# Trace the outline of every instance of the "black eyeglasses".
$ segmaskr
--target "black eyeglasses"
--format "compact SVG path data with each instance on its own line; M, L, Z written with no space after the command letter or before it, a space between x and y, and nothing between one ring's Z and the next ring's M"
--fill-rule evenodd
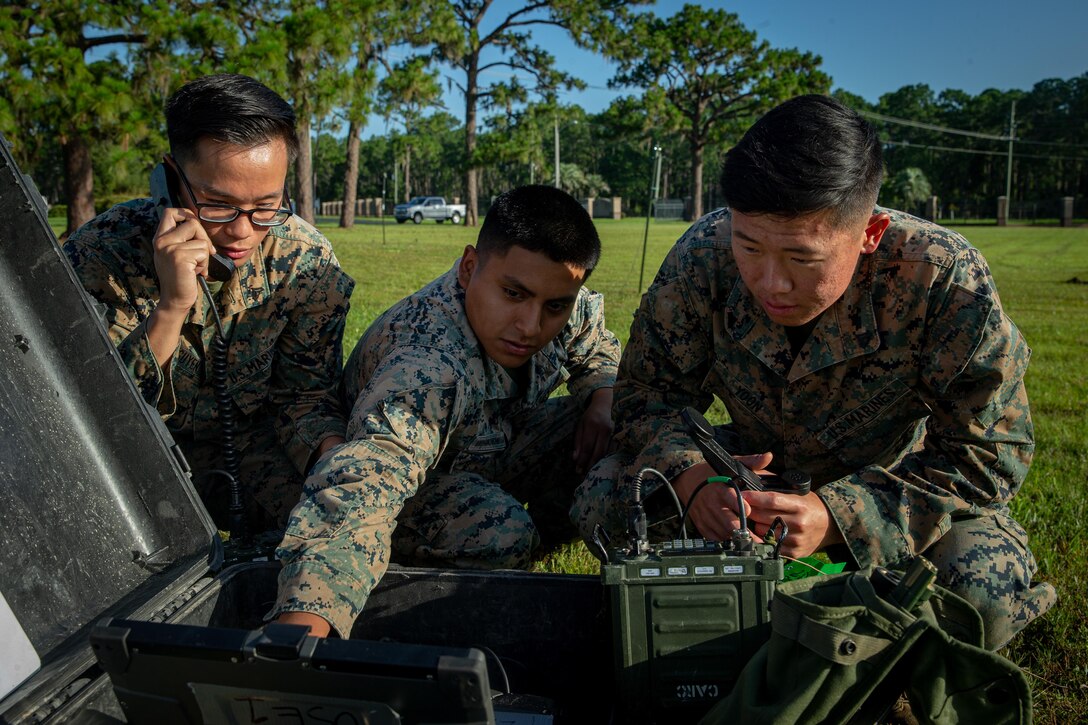
M213 203L198 203L190 183L178 163L174 162L173 166L177 169L178 173L196 208L198 218L203 221L211 223L228 223L233 221L241 214L248 215L252 224L261 227L274 227L284 224L290 217L292 213L291 208L261 209L245 209L232 205ZM284 204L289 208L290 202L286 186L283 193Z

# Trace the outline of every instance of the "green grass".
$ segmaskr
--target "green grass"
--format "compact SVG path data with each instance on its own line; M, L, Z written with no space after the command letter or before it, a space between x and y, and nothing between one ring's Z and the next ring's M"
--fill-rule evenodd
M1088 281L1088 228L966 226L961 230L988 258L1006 308L1034 348L1027 380L1036 426L1037 450L1031 472L1012 508L1032 536L1032 547L1040 565L1039 578L1055 583L1062 597L1056 609L1030 626L1005 653L1028 671L1036 699L1035 718L1040 723L1088 722L1088 541L1084 532L1088 518L1088 285L1067 282L1075 277ZM362 225L349 232L323 225L343 265L357 280L345 343L347 351L372 319L392 303L445 271L455 262L464 246L474 241L475 230L447 225L386 225L384 243L380 225ZM608 327L625 343L630 322L640 297L638 284L645 220L597 220L604 247L601 263L588 284L605 295ZM648 285L669 248L686 228L685 223L650 223L643 286ZM596 573L596 562L581 544L566 547L536 563L538 572ZM711 414L721 419L721 408Z
M1061 598L1055 610L1026 628L1005 653L1030 673L1036 699L1036 720L1045 723L1088 722L1088 538L1084 529L1088 519L1088 283L1088 228L973 227L962 230L988 258L1008 313L1024 333L1034 352L1026 379L1035 424L1037 447L1031 472L1011 508L1032 537L1032 548L1040 564L1040 578L1055 583Z
M358 225L351 230L341 230L333 224L320 227L333 243L340 262L356 279L357 286L352 298L345 343L346 352L369 323L396 300L414 291L448 269L456 262L465 246L474 243L477 229L433 223L399 225L392 223L385 226L385 241L379 224ZM597 220L604 246L601 264L589 279L589 286L605 295L607 324L626 343L631 317L639 301L638 279L645 219ZM651 223L644 284L648 285L669 248L686 227L684 223Z
M961 229L989 260L1006 308L1034 349L1027 380L1035 420L1037 448L1032 471L1012 507L1017 518L1028 529L1040 568L1039 578L1055 583L1062 598L1056 608L1025 630L1004 653L1028 671L1036 699L1035 718L1040 723L1088 722L1088 541L1084 529L1088 524L1088 286L1069 282L1073 279L1088 280L1088 229L1032 226L998 228L972 225ZM365 223L345 232L331 222L320 226L332 241L341 262L357 282L344 340L347 353L368 324L391 304L439 275L455 263L465 245L474 242L476 230L448 224L385 225ZM608 326L626 343L631 318L640 298L638 284L645 220L639 219L597 220L604 247L602 260L588 284L605 295ZM686 228L685 223L650 223L644 285L648 285L669 248ZM538 571L596 573L596 562L580 543L561 549L534 565ZM719 406L710 416L720 420L725 413Z

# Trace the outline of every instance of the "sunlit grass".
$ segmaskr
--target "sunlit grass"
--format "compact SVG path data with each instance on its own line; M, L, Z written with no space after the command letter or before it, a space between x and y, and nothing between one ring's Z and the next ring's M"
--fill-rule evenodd
M1034 349L1027 380L1036 426L1037 450L1032 470L1012 509L1032 535L1032 546L1040 565L1040 578L1053 582L1063 595L1057 608L1025 631L1005 653L1029 671L1036 697L1035 717L1038 722L1082 722L1088 720L1088 547L1084 531L1088 514L1088 285L1069 282L1074 278L1088 281L1088 229L970 226L961 230L989 259L1005 307ZM387 225L383 242L379 225L363 225L347 233L332 226L322 226L333 242L341 262L358 280L344 346L348 350L369 322L392 303L448 269L475 235L475 229L427 223L420 225ZM601 262L588 284L605 295L607 324L624 343L641 294L638 288L645 219L597 220L604 248ZM571 544L533 564L536 571L596 574L597 563L582 544ZM648 285L668 250L686 227L685 223L650 223L643 286ZM709 416L720 421L725 414L719 403Z
M1084 532L1088 521L1088 377L1088 237L1087 228L969 226L961 230L984 254L990 262L1004 305L1034 350L1027 378L1036 429L1037 450L1031 472L1012 508L1032 536L1032 547L1041 567L1039 577L1057 585L1062 598L1057 608L1028 628L1005 653L1030 673L1036 698L1035 717L1041 723L1088 722L1088 541ZM387 307L453 266L465 245L474 242L476 229L432 223L383 226L369 221L345 232L331 223L320 226L332 241L341 263L357 281L347 325L344 353L348 353L368 324ZM638 287L645 219L597 220L604 247L601 263L588 284L605 295L607 324L624 343L641 294ZM650 223L643 286L647 286L673 242L685 230L685 223ZM582 544L571 544L533 565L539 572L596 573L596 562ZM725 414L719 403L708 417L720 421Z

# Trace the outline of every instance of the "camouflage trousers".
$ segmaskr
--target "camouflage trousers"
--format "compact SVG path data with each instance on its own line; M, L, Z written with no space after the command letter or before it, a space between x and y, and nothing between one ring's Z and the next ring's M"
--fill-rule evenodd
M990 515L954 518L948 532L921 554L935 565L938 571L938 583L971 603L979 612L984 622L987 649L995 650L1003 646L1030 622L1045 613L1058 600L1054 588L1048 583L1031 583L1037 567L1025 530L1005 512L996 511ZM633 459L625 454L614 454L603 459L591 470L575 494L570 516L592 552L597 548L590 543L594 527L599 522L615 543L626 538L626 512ZM676 537L675 505L654 476L646 476L643 482L652 541ZM872 562L877 565L894 566L899 562Z
M240 480L250 533L285 530L290 512L300 499L304 477L287 456L271 425L257 424L235 438L235 445L240 458ZM197 491L216 524L222 531L228 528L229 488L228 479L210 472L225 468L220 441L197 441L176 435L175 440L180 446L192 469L192 478Z
M527 567L534 551L576 539L578 533L566 516L574 490L583 478L573 470L573 434L582 411L581 402L570 396L555 397L511 420L505 449L460 459L456 472L431 471L417 492L402 508L392 538L392 561L406 565L485 569Z

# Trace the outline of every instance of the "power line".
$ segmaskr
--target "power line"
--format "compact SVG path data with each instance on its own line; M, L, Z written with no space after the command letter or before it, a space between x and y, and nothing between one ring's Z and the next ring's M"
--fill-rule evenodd
M939 151L997 156L1008 156L1006 151L993 151L974 149L968 149L935 145L920 144L915 142L886 140L881 143L892 146L897 146ZM1016 158L1021 159L1025 158L1036 159L1061 160L1088 160L1088 155L1082 156L1024 154L1017 154Z
M1088 148L1088 144L1068 142L1050 142L1025 139L1018 137L1015 139L1016 143L1063 147L1084 148Z
M860 114L882 121L915 127L939 132L955 134L991 140L1006 141L1010 140L1010 137L1006 135L1002 136L939 126L931 124L888 116L869 111L859 110Z
M1018 153L1016 158L1047 159L1050 160L1088 160L1088 155L1084 156L1047 155Z
M1009 141L1011 137L1007 135L1003 136L952 128L889 116L865 110L857 110L861 114L882 121L940 132L962 135L990 140ZM1088 148L1088 144L1068 142L1051 142L1028 139L1014 136L1011 140L1019 144L1028 144L1061 147L1078 148ZM1044 157L1048 158L1063 158L1061 157ZM1005 151L1000 153L1005 156Z
M1005 156L1008 154L1003 151L994 151L948 147L944 146L920 144L908 141L895 141L887 140L881 142L887 145L894 146L917 148L928 150L944 151L982 155Z

